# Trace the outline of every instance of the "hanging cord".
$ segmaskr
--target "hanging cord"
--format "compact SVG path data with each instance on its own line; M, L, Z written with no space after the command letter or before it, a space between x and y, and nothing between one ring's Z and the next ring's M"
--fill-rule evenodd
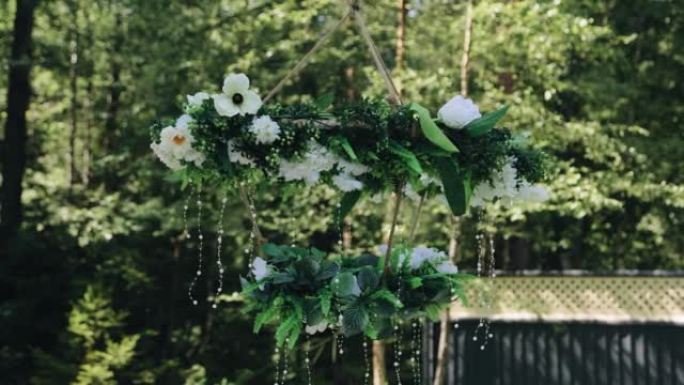
M263 100L263 104L267 102L281 90L287 82L289 80L296 75L307 65L309 60L313 55L338 28L348 20L352 13L352 9L350 8L343 17L338 20L333 26L320 36L318 40L314 45L300 60L277 84L273 89L272 88Z
M361 10L360 1L355 0L351 2L351 9L358 28L367 45L373 60L385 83L387 89L394 103L398 105L402 105L402 99L398 90L394 82L391 77L390 72L385 63L367 27Z

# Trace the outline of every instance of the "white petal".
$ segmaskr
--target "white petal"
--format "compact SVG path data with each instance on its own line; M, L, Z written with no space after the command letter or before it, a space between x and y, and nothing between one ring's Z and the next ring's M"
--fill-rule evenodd
M241 73L239 74L231 74L227 76L224 80L222 91L226 94L230 96L236 92L243 93L249 89L249 80L247 76Z
M188 128L189 123L193 120L191 116L187 114L184 114L178 118L175 125L179 128Z
M262 101L259 95L253 91L248 90L241 93L244 99L240 106L241 112L249 114L256 114L262 105Z
M231 99L227 96L222 94L218 94L213 96L214 106L216 110L219 115L224 116L231 117L237 115L240 111L238 107L234 105Z

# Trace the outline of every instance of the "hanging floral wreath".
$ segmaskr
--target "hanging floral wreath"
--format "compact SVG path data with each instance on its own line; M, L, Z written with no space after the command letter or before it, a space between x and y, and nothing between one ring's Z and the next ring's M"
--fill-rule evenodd
M454 215L463 215L471 205L477 206L493 200L544 200L547 194L543 188L534 184L544 177L543 154L526 143L523 137L513 135L507 128L495 127L507 111L507 106L483 115L471 100L458 95L444 105L434 120L427 109L415 103L397 106L378 100L366 100L331 108L332 98L326 96L312 103L302 103L288 106L262 105L261 98L250 87L249 79L243 73L226 76L221 93L213 94L202 92L189 96L184 115L174 121L162 121L151 126L153 152L170 168L176 171L183 182L228 184L234 186L247 180L307 185L328 184L343 193L341 216L345 216L362 195L372 195L401 188L400 192L411 198L444 196Z

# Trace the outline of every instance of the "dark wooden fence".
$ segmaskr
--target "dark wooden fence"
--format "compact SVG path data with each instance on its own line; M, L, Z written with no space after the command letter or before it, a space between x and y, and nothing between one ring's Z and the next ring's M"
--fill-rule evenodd
M472 340L478 321L461 322L458 329L452 329L446 384L457 385L684 385L684 327L664 324L643 324L615 325L595 323L538 323L522 322L491 323L493 336L485 350L480 350L480 343ZM427 331L428 354L425 361L427 367L433 366L439 325L435 325L434 329ZM426 370L425 384L431 384L431 370Z

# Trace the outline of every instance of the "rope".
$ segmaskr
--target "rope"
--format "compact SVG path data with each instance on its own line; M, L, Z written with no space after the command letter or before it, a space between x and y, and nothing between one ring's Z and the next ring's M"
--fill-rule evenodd
M402 100L398 89L392 79L389 71L369 31L362 15L359 0L351 0L349 9L339 21L325 32L321 36L314 45L297 63L277 84L273 89L271 89L263 100L263 104L267 102L280 91L289 80L300 72L306 66L313 55L327 40L334 32L352 16L354 17L360 33L367 45L372 58L377 69L384 81L392 101L396 104L402 104Z
M274 95L278 93L291 78L296 75L307 65L310 58L341 25L348 20L352 12L352 8L350 8L340 20L323 34L314 45L300 60L279 82L274 88L270 90L266 97L262 100L264 104L271 99Z

